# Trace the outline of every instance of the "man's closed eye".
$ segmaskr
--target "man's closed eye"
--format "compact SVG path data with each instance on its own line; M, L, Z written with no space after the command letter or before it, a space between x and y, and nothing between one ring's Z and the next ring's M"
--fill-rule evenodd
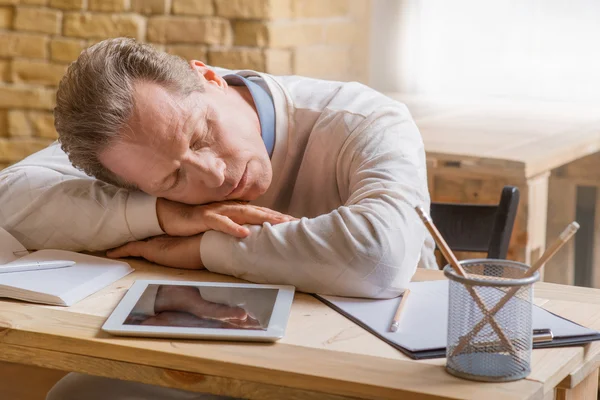
M181 183L183 174L181 167L174 172L174 178L173 183L164 191L168 191L174 189Z
M197 151L201 149L202 145L201 140L196 140L191 144L190 145L190 149L193 151Z

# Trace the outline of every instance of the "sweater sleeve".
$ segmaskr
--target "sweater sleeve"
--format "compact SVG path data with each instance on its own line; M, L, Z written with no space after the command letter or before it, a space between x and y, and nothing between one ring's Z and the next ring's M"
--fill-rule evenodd
M419 204L429 209L424 147L418 130L408 113L391 106L366 118L349 134L338 155L336 173L340 197L345 200L344 204L327 214L274 226L267 224L250 227L252 234L243 240L235 239L218 232L206 232L201 243L201 255L206 268L212 271L236 276L253 282L291 284L303 291L357 297L384 298L396 296L404 290L415 271L428 234L413 208Z
M156 211L156 198L141 193L133 192L90 178L70 165L67 157L55 144L29 157L22 162L0 172L0 225L15 237L29 250L51 248L78 251L84 250L93 251L103 250L121 245L129 241L138 240L163 233L159 226Z

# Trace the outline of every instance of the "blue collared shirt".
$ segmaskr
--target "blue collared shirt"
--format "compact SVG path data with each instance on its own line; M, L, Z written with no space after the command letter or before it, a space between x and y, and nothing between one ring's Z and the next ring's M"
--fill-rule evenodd
M245 78L236 74L230 74L222 77L230 86L239 86L243 85L247 87L253 99L258 114L261 131L261 135L270 158L273 153L275 142L275 112L273 100L270 94L260 83L264 82L263 78L257 77Z

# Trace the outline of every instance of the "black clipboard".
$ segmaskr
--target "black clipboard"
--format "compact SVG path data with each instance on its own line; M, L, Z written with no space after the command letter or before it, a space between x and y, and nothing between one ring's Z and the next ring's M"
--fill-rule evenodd
M415 351L411 350L404 347L380 334L379 332L352 315L346 312L333 303L324 298L316 294L313 296L334 310L371 333L412 359L419 360L442 358L446 357L446 347ZM533 344L533 349L576 346L586 344L595 341L600 341L600 332L596 331L596 333L588 335L566 337L554 336L551 340ZM555 316L578 326L583 326L547 310L544 310Z

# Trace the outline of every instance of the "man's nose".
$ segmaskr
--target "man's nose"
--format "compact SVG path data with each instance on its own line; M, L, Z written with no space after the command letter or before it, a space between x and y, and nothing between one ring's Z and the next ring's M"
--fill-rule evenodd
M217 188L224 184L226 164L222 160L213 154L207 153L202 154L198 154L191 160L192 168L207 188Z

